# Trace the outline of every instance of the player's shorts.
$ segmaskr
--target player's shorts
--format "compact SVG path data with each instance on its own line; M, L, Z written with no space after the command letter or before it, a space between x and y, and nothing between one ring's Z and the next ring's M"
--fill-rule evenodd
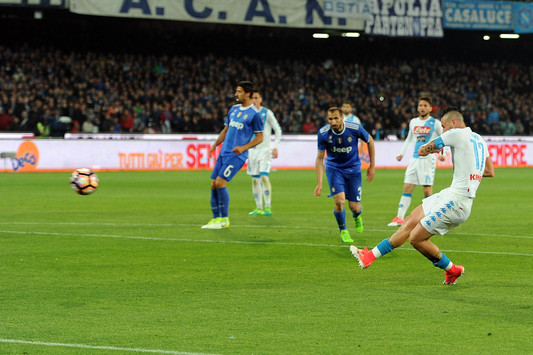
M356 202L361 202L362 190L362 176L361 172L354 172L348 173L340 169L330 167L326 167L326 174L328 182L330 189L330 195L327 197L330 197L342 192L346 193L345 194L345 198L349 201Z
M241 169L245 162L237 156L232 155L230 156L219 156L216 162L213 170L211 175L211 179L215 179L218 177L220 177L227 181L231 181L231 180L237 173Z
M422 200L422 204L425 215L420 222L420 223L429 233L443 235L455 227L466 221L470 215L473 199L471 198L454 194L447 188Z
M271 149L249 149L248 160L247 173L248 175L257 176L261 173L266 173L266 174L270 173L272 157Z
M433 154L425 158L412 158L409 163L405 173L404 183L416 185L423 185L432 186L434 182L435 171L436 167L436 159Z

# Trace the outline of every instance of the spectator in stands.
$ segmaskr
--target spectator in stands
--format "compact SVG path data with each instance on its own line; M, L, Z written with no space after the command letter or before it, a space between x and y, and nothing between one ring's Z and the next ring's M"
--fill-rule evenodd
M307 117L304 124L302 126L302 133L307 134L316 134L318 130L317 129L316 125L312 122L310 117Z
M130 110L126 108L124 110L120 116L120 131L123 133L129 133L133 132L134 126L133 116Z
M0 80L0 105L19 123L13 127L25 131L34 131L43 114L44 106L51 110L59 108L59 115L71 117L80 126L93 113L93 125L99 118L101 131L115 130L106 117L107 112L122 118L125 108L134 113L134 124L121 131L142 133L152 118L150 131L185 132L193 130L206 133L219 132L227 105L231 100L232 86L238 66L232 55L222 53L215 55L198 55L160 56L138 53L134 62L129 54L117 54L112 52L101 54L71 50L63 51L52 48L23 46L0 49L0 62L4 68L11 68ZM412 59L387 57L386 61L360 58L361 63L329 61L325 69L323 60L285 58L278 60L273 58L248 58L245 70L257 73L257 81L267 83L263 93L271 99L271 108L278 118L284 132L291 133L309 132L309 123L318 125L329 106L335 106L337 97L355 97L359 117L370 128L380 121L385 134L396 134L401 123L414 115L411 107L417 107L410 94L426 92L434 98L439 110L444 109L450 101L464 106L468 123L479 128L481 134L507 134L513 131L501 126L509 117L519 135L518 120L524 125L523 134L532 134L531 103L533 99L533 88L530 76L515 73L530 73L532 65L507 61L492 61L482 58L476 61ZM134 109L143 104L145 117L139 117ZM334 85L338 91L333 96L329 92ZM167 117L172 117L168 128ZM161 121L161 111L166 113ZM146 121L141 126L138 119ZM190 124L194 119L199 125Z
M407 122L403 121L402 121L399 128L398 128L396 136L397 136L399 140L405 140L407 137L409 130Z
M11 127L15 122L14 118L9 114L10 113L5 111L3 107L0 106L0 131L7 131L11 129Z
M372 135L375 141L376 140L383 140L385 137L385 133L382 127L381 121L380 123L379 121L375 123L374 129L372 129Z

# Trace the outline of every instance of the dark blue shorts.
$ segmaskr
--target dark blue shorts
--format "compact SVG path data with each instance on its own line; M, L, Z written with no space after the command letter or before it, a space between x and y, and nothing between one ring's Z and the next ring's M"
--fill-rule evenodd
M330 167L326 167L326 174L329 186L330 186L330 195L328 196L333 196L344 191L345 197L348 201L357 202L361 202L362 188L362 176L361 172L352 172L348 173L340 169Z
M218 177L220 177L227 181L231 181L231 180L237 173L241 169L245 162L236 156L219 156L216 162L215 166L211 175L211 179L215 179Z

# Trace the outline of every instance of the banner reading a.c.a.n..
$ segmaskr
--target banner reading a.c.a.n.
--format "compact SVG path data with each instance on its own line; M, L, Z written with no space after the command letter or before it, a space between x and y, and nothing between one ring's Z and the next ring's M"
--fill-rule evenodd
M364 19L348 18L333 18L325 15L323 0L219 0L183 0L179 1L157 0L70 0L70 10L76 13L88 15L138 18L160 20L189 21L196 22L236 24L259 26L309 28L325 28L355 30L362 30L364 26Z

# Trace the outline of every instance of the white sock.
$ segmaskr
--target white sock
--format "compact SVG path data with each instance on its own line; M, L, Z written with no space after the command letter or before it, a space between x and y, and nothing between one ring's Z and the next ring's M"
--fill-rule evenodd
M257 209L263 209L262 198L263 193L262 188L262 186L260 178L257 178L253 177L252 180L252 189L253 195L256 205Z
M261 175L261 180L263 193L265 204L265 208L271 208L271 186L270 181L268 176L264 175L262 177Z
M399 205L398 210L397 216L402 219L404 219L411 202L411 201L412 198L410 193L409 196L406 196L406 194L403 194L401 197Z

